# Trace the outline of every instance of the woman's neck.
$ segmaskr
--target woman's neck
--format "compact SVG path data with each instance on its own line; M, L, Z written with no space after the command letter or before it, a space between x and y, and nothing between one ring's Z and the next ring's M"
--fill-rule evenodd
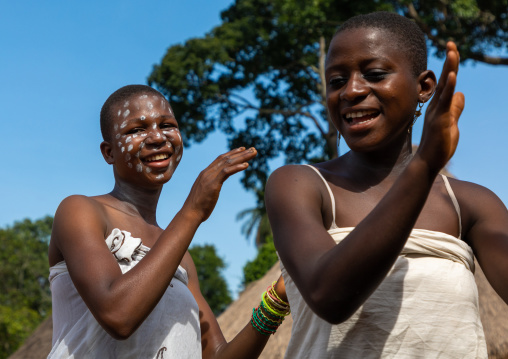
M371 178L373 182L379 182L385 179L394 181L407 166L413 157L411 141L406 141L399 145L395 145L383 151L363 152L358 152L350 151L345 155L348 169L352 174L356 173L363 178Z
M137 215L141 217L148 223L153 225L157 225L156 218L156 211L159 198L161 193L162 187L155 189L148 189L137 186L121 181L116 180L114 188L109 194L111 196L120 201L121 210L133 215Z

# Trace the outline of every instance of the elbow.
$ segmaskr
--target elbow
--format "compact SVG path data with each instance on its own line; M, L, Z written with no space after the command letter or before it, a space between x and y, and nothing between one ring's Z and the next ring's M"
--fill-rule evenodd
M329 295L315 295L310 296L307 301L307 303L313 312L322 319L331 324L341 324L347 320L357 311L361 304L357 305L352 301L341 298L337 299Z
M138 324L126 318L130 318L128 316L124 316L118 313L110 313L112 314L103 315L96 318L105 331L113 338L117 340L125 340L129 338L137 329L141 323Z

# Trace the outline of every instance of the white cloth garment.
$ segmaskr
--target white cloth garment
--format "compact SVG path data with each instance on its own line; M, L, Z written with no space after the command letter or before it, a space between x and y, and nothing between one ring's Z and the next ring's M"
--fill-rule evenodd
M53 305L53 347L48 358L59 358L93 359L104 358L139 359L143 358L164 359L201 358L201 342L198 306L192 294L187 287L188 281L187 272L180 265L170 285L157 305L135 333L125 340L114 340L97 322L78 293L69 275L65 262L61 262L50 268L50 277ZM143 245L141 239L135 238L129 232L114 229L105 241L115 257L123 273L127 272L137 264L150 249Z
M307 305L281 262L281 266L293 319L292 335L286 354L287 359L311 358L315 359L324 358L366 359L373 358L436 358L471 359L488 358L483 328L480 320L477 288L474 279L473 251L463 240L444 233L420 229L413 229L403 250L384 280L376 290L351 318L340 324L333 325L318 317ZM328 231L336 243L340 243L354 228L338 228L335 224L335 213L333 213L333 225ZM318 172L328 188L334 210L335 206L333 195L327 183ZM447 183L448 193L455 198ZM461 216L455 199L453 203Z

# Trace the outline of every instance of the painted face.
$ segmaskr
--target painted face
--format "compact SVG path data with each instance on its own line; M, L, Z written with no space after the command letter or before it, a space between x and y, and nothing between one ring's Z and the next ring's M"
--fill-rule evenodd
M413 117L418 99L419 87L418 79L411 73L411 65L402 51L395 46L388 33L379 29L359 28L344 31L336 35L331 42L328 54L325 72L327 95L327 106L332 121L353 151L369 151L375 149L396 139L403 140L407 134L407 129Z
M113 146L112 153L114 157L115 170L118 175L132 179L140 179L147 178L154 183L165 183L170 179L181 159L183 150L181 134L178 128L178 124L167 101L160 96L152 94L140 94L132 96L127 100L112 107L113 120L112 125Z

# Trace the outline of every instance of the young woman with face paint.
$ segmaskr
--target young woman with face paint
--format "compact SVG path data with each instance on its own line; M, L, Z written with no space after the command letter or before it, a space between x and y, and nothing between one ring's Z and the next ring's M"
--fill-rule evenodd
M351 150L338 158L310 166L286 166L274 171L267 184L265 200L277 250L283 265L282 270L293 318L292 337L285 357L292 358L488 358L478 307L477 289L473 277L475 255L493 288L508 304L508 213L505 206L492 192L478 185L438 175L454 153L458 142L458 120L464 107L464 95L455 91L460 56L454 43L448 43L443 71L438 83L433 72L426 69L425 39L417 25L399 15L381 12L348 19L331 40L326 61L327 108L331 120ZM428 101L434 95L426 111L423 133L418 149L412 154L411 129L418 112L417 106Z
M101 128L104 139L100 147L106 162L112 165L115 179L114 189L108 194L93 197L73 196L66 198L60 205L55 216L49 252L50 277L53 300L53 346L49 358L249 358L258 358L269 337L249 323L231 342L227 343L210 308L200 292L196 269L187 250L199 225L209 217L215 206L223 183L232 175L247 169L249 160L256 156L256 149L237 148L220 156L198 176L185 203L166 229L159 228L156 218L156 208L163 185L169 181L182 157L182 138L170 105L162 95L148 86L132 85L121 88L109 97L101 112ZM273 290L280 298L285 299L284 283L280 278ZM246 312L246 323L250 320Z

